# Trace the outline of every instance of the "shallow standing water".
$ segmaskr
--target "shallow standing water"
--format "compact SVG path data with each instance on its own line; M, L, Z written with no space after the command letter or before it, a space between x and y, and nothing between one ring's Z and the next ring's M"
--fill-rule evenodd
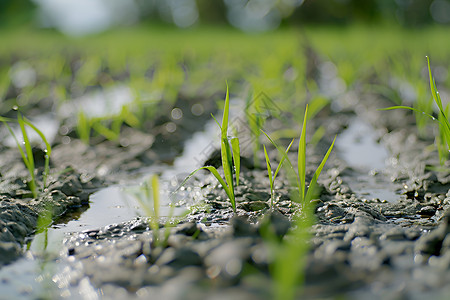
M383 145L377 142L378 138L374 128L369 124L358 118L356 118L344 132L340 134L336 142L336 147L339 154L352 169L352 176L343 176L343 178L352 190L360 197L368 199L376 198L393 202L397 201L400 197L398 193L400 187L387 180L384 171L387 166L387 161L389 157L389 152Z

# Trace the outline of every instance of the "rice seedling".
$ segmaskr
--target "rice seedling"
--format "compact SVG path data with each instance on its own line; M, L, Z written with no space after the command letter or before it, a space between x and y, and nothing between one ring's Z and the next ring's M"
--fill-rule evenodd
M158 246L162 246L166 243L167 239L161 239L159 232L160 205L160 200L159 179L157 175L153 175L153 176L143 183L140 189L132 194L137 200L144 212L147 217L149 217L149 225L152 232L154 245Z
M280 161L274 173L272 173L272 168L269 156L268 157L267 151L265 145L263 145L265 158L266 159L266 163L269 179L270 187L271 203L271 207L273 210L274 200L274 182L279 171L285 159L284 155ZM294 141L294 139L293 139L285 151L287 153L292 145Z
M83 111L80 111L78 114L76 129L78 135L81 140L84 143L88 145L90 140L91 130L92 125L91 122Z
M44 191L47 186L47 180L49 173L49 162L51 154L51 147L44 134L26 118L19 113L18 114L17 121L19 125L23 138L23 144L24 150L22 147L22 143L20 143L16 135L12 129L7 122L14 120L2 117L0 119L7 128L11 135L14 139L16 143L24 163L29 173L31 178L28 184L34 198L37 198L37 190L35 174L35 165L34 158L30 141L26 130L26 126L27 126L34 130L39 136L45 144L46 148L44 151L45 153L44 160L45 158L44 169L42 176L42 191Z
M424 111L417 108L406 106L394 106L386 108L380 110L407 109L427 116L433 120L437 121L439 125L439 134L435 138L441 165L443 165L448 158L448 156L450 149L450 133L449 110L449 105L444 108L438 91L436 85L431 69L429 57L427 56L427 60L429 76L430 86L432 97L438 108L438 117L437 119L430 114Z
M126 191L135 198L143 210L145 215L149 218L149 226L152 232L153 244L156 247L160 247L165 248L170 234L170 229L178 224L187 213L182 214L174 218L173 215L173 210L174 206L170 204L170 211L168 216L164 225L164 232L162 236L160 230L160 220L161 216L160 211L161 204L160 197L160 181L158 175L153 175L143 182L139 189L135 190L131 189L126 189Z
M233 211L236 212L236 205L234 189L235 185L239 185L240 167L240 152L239 139L236 137L232 137L229 141L228 132L229 106L229 94L228 85L227 83L226 100L225 98L224 110L222 120L222 126L216 121L221 129L221 158L223 171L225 180L221 176L216 168L212 166L205 166L197 169L190 173L173 193L176 193L194 174L203 169L210 171L219 182L226 193L231 203ZM236 182L232 179L235 174Z
M293 200L302 204L302 212L295 218L294 225L281 242L276 238L275 234L266 229L262 234L273 254L273 260L269 267L274 280L274 287L273 292L274 299L294 299L298 289L296 288L304 282L304 269L306 261L306 255L308 250L309 230L313 223L314 217L314 207L310 202L316 195L316 190L317 180L333 148L336 138L336 136L315 172L311 180L308 188L306 188L306 125L308 117L308 106L306 106L298 150L298 168L296 173L287 154L293 143L293 139L286 150L278 146L268 134L262 131L273 145L278 149L282 156L280 163L275 172L277 174L282 163L286 161L288 165L288 170L295 174L294 184L297 188L297 192L291 195ZM271 177L271 171L269 171L269 179L271 182L271 194L275 176ZM265 151L266 161L269 161L266 149ZM269 162L268 163L268 170L272 170Z
M298 163L297 171L295 171L292 163L287 155L287 151L278 146L268 134L262 131L272 144L272 145L276 147L283 157L288 164L288 168L294 175L294 182L297 188L298 194L295 198L296 199L305 206L312 200L315 195L317 185L317 181L324 166L333 148L336 138L336 136L318 167L315 172L311 180L308 188L306 188L306 127L308 115L308 106L307 104L305 111L303 123L300 137L299 142L297 158L298 158L297 165Z
M120 113L116 115L103 117L89 118L86 115L82 110L78 114L78 121L76 129L79 137L85 144L89 144L91 136L91 131L94 130L98 134L110 141L115 141L119 140L122 126L124 122L125 123L132 127L138 127L140 123L139 119L131 112L127 106L123 106Z

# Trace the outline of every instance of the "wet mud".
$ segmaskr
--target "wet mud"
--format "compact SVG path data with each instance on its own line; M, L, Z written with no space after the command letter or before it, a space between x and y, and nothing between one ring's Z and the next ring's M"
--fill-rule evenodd
M338 109L328 106L309 123L311 130L324 124L326 133L318 144L307 149L307 181L309 181L336 134L338 141L318 181L321 188L320 196L313 200L315 220L310 230L303 288L298 290L298 297L317 298L382 299L436 299L450 295L450 177L448 161L442 171L432 170L429 166L439 166L437 152L428 150L433 139L418 138L413 115L407 111L377 111L390 104L374 95L359 95L366 100L351 106L341 103ZM148 219L140 217L95 228L67 233L59 251L45 257L57 267L51 280L55 283L52 296L68 299L97 299L103 297L109 299L213 299L272 299L271 256L264 230L270 225L278 238L282 239L293 225L294 216L301 214L301 205L291 201L291 185L282 171L275 184L276 205L270 209L270 190L266 169L255 167L253 157L244 155L241 183L236 189L237 213L233 212L225 193L210 174L199 172L182 190L183 196L176 205L189 208L187 216L177 219L165 218L160 221L159 230L151 230ZM56 139L52 161L51 184L38 200L32 200L23 179L27 175L16 149L2 149L2 165L0 235L0 260L5 269L26 253L24 246L34 235L39 214L49 206L56 224L71 213L90 205L89 196L98 189L118 183L127 184L139 177L147 166L171 162L182 153L184 142L204 126L214 108L205 99L205 113L202 118L187 116L178 122L175 134L167 132L167 122L176 122L168 116L157 121L151 133L125 127L127 142L119 146L104 140L88 147L68 132ZM216 150L203 160L213 164L218 161ZM192 106L188 99L180 99L175 106ZM278 155L273 149L269 154L275 161ZM67 144L62 142L65 135L72 140ZM33 293L25 291L24 295L33 298ZM2 278L4 286L8 285L8 278ZM292 152L294 162L296 150L293 145Z

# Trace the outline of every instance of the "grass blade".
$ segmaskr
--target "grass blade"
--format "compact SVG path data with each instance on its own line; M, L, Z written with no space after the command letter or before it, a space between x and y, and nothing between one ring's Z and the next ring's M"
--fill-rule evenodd
M269 135L262 130L260 131L268 138L271 143L278 151L282 156L282 160L284 160L288 163L288 167L291 172L296 175L297 184L299 181L298 175L295 171L293 165L288 156L286 151L277 145ZM293 142L292 140L291 145ZM290 149L290 146L289 147Z
M26 118L24 116L23 120L25 124L32 128L40 137L45 144L46 147L45 162L43 177L43 191L47 186L47 180L49 173L49 163L51 155L51 145L50 145L42 131L41 131L35 126Z
M272 171L271 166L270 159L269 159L265 145L263 145L264 151L266 162L268 173L270 185L271 191L273 188Z
M227 86L226 97L225 102L221 130L221 157L225 180L230 193L233 196L229 198L234 200L234 192L233 175L232 160L232 156L227 134L228 132L229 105L229 97L228 84Z
M34 173L35 167L34 158L33 156L32 149L25 126L25 123L21 114L19 113L17 119L18 117L18 121L23 137L25 149L25 155L23 152L22 147L18 143L19 148L21 151L22 157L24 160L25 165L26 165L31 177L31 179L29 183L31 192L32 192L34 198L37 198L37 195L35 177Z
M305 199L305 203L309 203L314 195L313 193L316 188L318 178L333 148L336 138L336 136L328 150L319 166L316 170L310 183Z
M160 198L159 191L159 182L158 177L157 175L153 175L151 180L152 186L153 200L153 204L154 216L159 219Z
M281 168L281 167L287 156L283 156L280 161L276 170L273 177L273 179L274 181L278 173ZM290 143L285 151L285 153L287 153L292 145L294 141L294 139L292 139L291 143Z
M31 144L25 127L25 123L21 114L19 112L18 117L18 122L23 136L24 144L26 152L28 162L30 166L30 168L34 170L35 167Z
M6 120L10 120L12 119L1 118L1 120L7 128L11 135L15 141L22 158L27 169L30 170L30 168L28 160L25 153L22 148L21 144L14 133L10 126L6 123Z
M228 85L227 83L226 97L224 106L224 110L223 114L221 130L221 135L222 139L227 136L228 131L228 127L229 109L229 92Z
M236 207L235 202L234 193L231 192L229 187L220 175L216 168L212 166L205 166L195 170L188 175L178 187L175 191L172 192L172 196L173 195L179 191L186 183L192 176L200 170L205 169L211 172L219 182L222 186L230 200L234 211L235 211Z
M430 86L432 95L439 109L439 114L440 118L438 118L439 121L442 126L440 131L443 131L443 135L445 136L447 147L448 145L448 150L450 150L450 123L444 109L440 95L436 87L435 81L432 75L429 57L427 56L428 69L429 73Z
M231 144L233 155L233 160L235 168L236 180L236 185L239 185L240 167L240 150L239 139L236 137L231 139Z
M307 119L308 105L306 105L305 113L303 123L301 134L299 142L298 153L298 167L299 185L300 200L302 203L305 197L305 193L306 185L305 187L306 177L306 125Z
M77 126L76 130L80 139L86 144L88 145L90 140L91 124L91 122L83 111L78 112L78 119Z

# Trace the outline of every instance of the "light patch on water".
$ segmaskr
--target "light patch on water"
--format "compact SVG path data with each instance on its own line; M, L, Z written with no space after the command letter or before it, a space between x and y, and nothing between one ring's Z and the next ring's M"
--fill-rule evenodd
M134 99L133 93L129 87L121 85L117 85L103 90L100 90L86 94L81 97L67 101L59 107L58 113L63 118L69 118L75 115L79 112L82 112L89 118L112 116L120 114L123 106L129 105Z
M390 202L395 202L399 200L401 196L397 192L401 189L398 185L393 183L382 174L386 168L389 155L388 150L381 144L377 142L377 136L372 126L359 119L355 119L345 131L339 135L336 141L336 147L339 154L353 170L352 176L343 176L344 180L355 193L361 198L386 200Z
M377 137L375 131L370 125L359 119L355 119L343 133L339 135L336 141L336 147L340 154L347 164L356 169L360 170L369 171L374 169L379 170L384 169L386 165L386 161L388 157L388 151L384 146L376 142Z
M36 260L29 252L29 254L19 259L10 265L4 266L0 269L0 299L56 299L60 298L58 294L59 290L56 285L51 279L55 266L53 262L49 263L45 262L42 260Z

